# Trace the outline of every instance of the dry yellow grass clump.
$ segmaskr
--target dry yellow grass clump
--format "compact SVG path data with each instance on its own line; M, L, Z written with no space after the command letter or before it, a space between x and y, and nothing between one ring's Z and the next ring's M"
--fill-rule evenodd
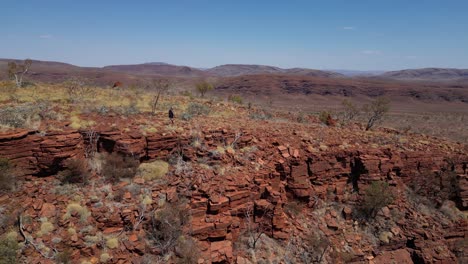
M156 160L156 161L148 163L142 163L138 168L138 175L146 180L160 179L161 178L166 175L169 169L169 165L168 163L161 160Z
M106 246L110 249L114 249L118 247L119 243L119 242L117 238L108 238L106 242Z
M47 218L42 221L40 229L37 233L38 238L39 237L43 237L41 236L46 235L48 234L54 230L54 225L50 222L49 222Z
M82 221L86 221L86 220L91 214L86 207L84 207L77 203L69 203L67 207L66 213L63 217L64 219L68 219L73 215L71 214L77 213Z

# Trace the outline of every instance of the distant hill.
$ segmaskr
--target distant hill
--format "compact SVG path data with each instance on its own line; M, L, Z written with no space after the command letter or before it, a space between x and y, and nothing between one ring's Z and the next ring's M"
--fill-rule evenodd
M395 98L404 97L410 99L429 101L459 101L468 103L468 84L455 85L440 83L416 83L378 79L362 78L330 78L303 76L298 76L275 74L262 74L258 75L248 75L222 78L217 85L216 91L228 94L240 94L250 96L266 96L280 97L284 95L295 95L304 97L310 95L349 97L374 97L383 96L391 98Z
M283 70L283 73L290 75L306 76L311 77L317 77L334 78L338 78L345 77L345 76L339 73L329 71L317 70L302 68L294 68L290 69L287 69Z
M405 70L385 72L379 76L381 77L402 80L411 80L422 81L420 80L429 81L454 81L459 80L468 81L468 69L463 69L441 68L425 68L421 69L409 69Z
M103 69L112 71L116 72L120 72L141 75L154 75L161 76L184 77L202 77L207 75L204 71L186 66L181 66L173 65L159 62L157 63L150 63L131 65L112 65L103 67Z
M247 75L256 74L277 73L281 73L283 70L277 67L262 65L256 65L234 64L225 64L227 65L222 65L214 67L210 69L204 70L212 75L225 77L230 76L234 76Z
M257 65L235 64L227 64L225 65L221 65L210 69L204 70L208 73L212 75L224 77L232 77L245 75L268 74L276 74L299 75L315 77L342 77L343 75L336 73L332 72L309 69L301 68L283 69L278 67L263 65Z
M376 76L385 73L385 71L370 71L352 70L333 69L329 69L331 70L326 70L328 71L338 73L349 77L362 76Z

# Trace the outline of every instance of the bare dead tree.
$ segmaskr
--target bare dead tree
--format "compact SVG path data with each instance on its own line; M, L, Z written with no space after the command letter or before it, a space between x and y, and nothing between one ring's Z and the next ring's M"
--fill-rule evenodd
M8 75L10 79L14 79L15 83L18 88L22 87L23 83L23 79L24 75L28 72L29 69L32 64L32 60L28 59L27 59L22 63L24 64L17 64L17 63L13 61L8 63Z
M257 218L255 209L251 204L244 213L245 217L248 240L248 246L252 248L252 249L256 249L257 244L263 234L265 234L267 230L266 230L265 226L260 224L261 223L256 223L256 218ZM273 215L273 211L271 207L266 207L261 213L258 217L260 218L267 217L271 221Z
M99 139L100 136L99 133L94 130L90 130L85 133L85 138L87 139L87 143L88 143L85 148L85 157L88 158L92 158L97 152L97 146Z
M151 102L151 106L152 110L151 112L153 116L154 115L156 110L157 105L162 94L166 93L168 91L172 84L168 79L157 79L153 80L151 87L155 89L156 90L156 94L153 98Z

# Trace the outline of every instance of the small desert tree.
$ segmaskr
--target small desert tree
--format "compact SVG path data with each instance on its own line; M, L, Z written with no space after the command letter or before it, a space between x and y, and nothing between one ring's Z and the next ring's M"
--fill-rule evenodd
M28 72L29 69L32 64L32 60L28 59L27 59L22 63L24 64L19 64L13 61L8 63L8 75L10 79L14 79L17 87L21 87L23 84L23 79L24 75Z
M367 114L366 115L368 119L366 127L366 131L370 130L374 125L382 121L382 120L389 110L390 108L390 103L389 99L381 97L380 97L375 100L370 103L371 104L364 105L363 110L363 112Z
M394 195L387 182L380 181L376 181L371 183L371 184L365 191L363 199L361 206L361 209L364 214L369 217L375 217L377 212L382 208L392 203L395 199Z
M200 93L201 97L205 97L203 96L209 91L213 90L213 85L210 83L206 81L201 81L196 84L196 90Z
M359 115L360 111L358 107L349 100L348 99L344 99L342 102L343 109L342 116L342 122L345 123L349 122L353 120Z
M156 96L155 94L151 102L151 106L152 110L151 112L153 115L155 114L157 105L162 94L166 93L168 91L172 84L171 83L168 79L156 79L155 81L154 79L151 86L156 90Z

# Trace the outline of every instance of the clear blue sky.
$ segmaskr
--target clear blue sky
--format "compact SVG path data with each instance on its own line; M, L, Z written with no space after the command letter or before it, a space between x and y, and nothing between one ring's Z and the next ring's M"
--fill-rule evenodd
M161 62L198 67L209 67L230 63L263 64L284 67L304 67L320 69L389 70L408 68L437 67L468 68L468 0L374 0L364 1L354 0L280 1L240 0L134 1L35 0L5 1L0 2L0 58L27 58L60 61L83 66L96 66L150 62Z

